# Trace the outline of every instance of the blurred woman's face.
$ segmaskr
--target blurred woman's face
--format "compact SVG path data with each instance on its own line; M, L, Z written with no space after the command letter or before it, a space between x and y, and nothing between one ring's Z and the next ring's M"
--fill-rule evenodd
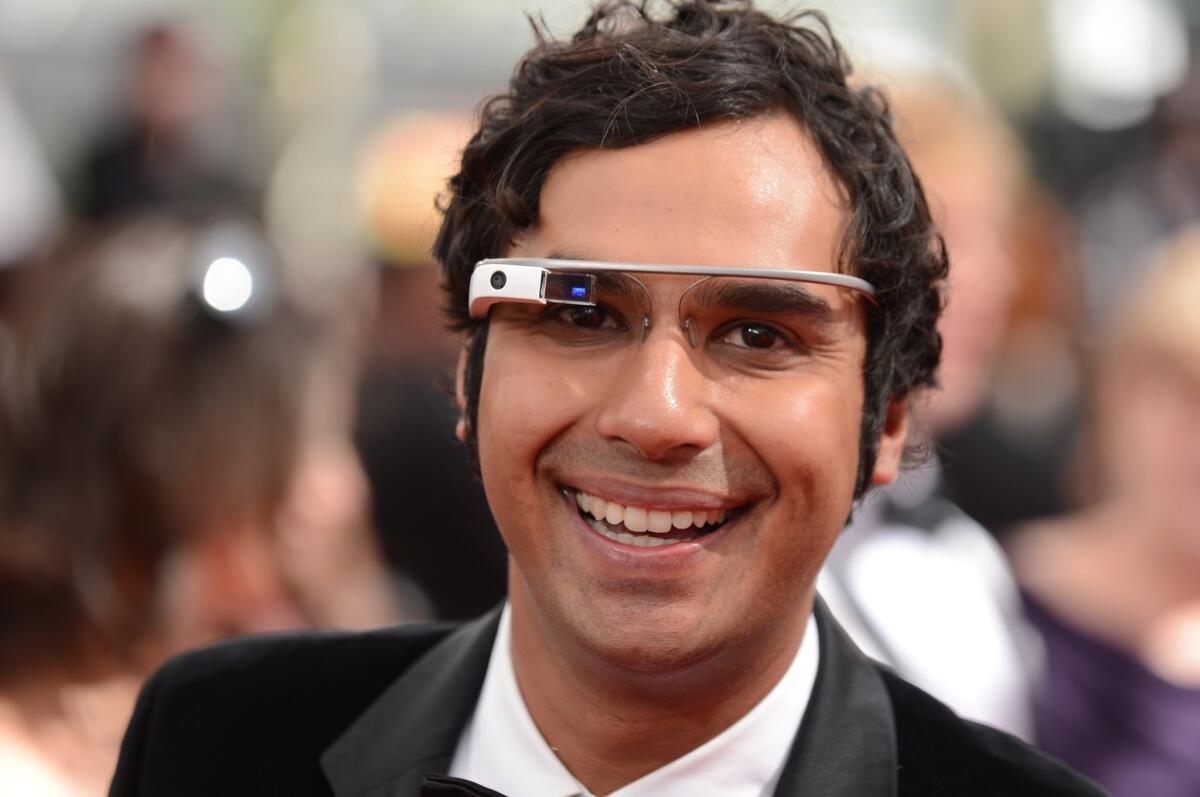
M1169 535L1172 546L1200 557L1200 375L1151 358L1145 358L1129 366L1110 386L1107 410L1110 445L1106 453L1121 497L1132 501L1147 518L1147 531L1152 524Z

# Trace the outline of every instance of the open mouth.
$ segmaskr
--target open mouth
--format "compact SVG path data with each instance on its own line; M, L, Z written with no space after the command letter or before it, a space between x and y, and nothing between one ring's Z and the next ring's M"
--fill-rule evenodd
M594 530L602 536L613 541L641 547L657 547L685 542L709 535L721 527L738 513L738 509L659 510L623 505L576 490L568 489L568 494L573 495L579 516Z

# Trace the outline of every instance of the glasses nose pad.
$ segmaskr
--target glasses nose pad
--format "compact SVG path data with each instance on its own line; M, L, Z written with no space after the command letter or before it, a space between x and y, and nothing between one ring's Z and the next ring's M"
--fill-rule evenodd
M597 282L599 302L618 309L624 317L631 320L640 319L640 327L636 332L640 343L644 343L648 337L652 325L653 303L650 292L641 280L628 273L601 273Z
M695 349L699 344L698 335L694 319L689 315L681 319L681 327L690 346Z
M704 277L694 282L685 289L680 296L677 309L677 317L680 321L680 325L690 346L694 349L698 349L702 340L700 326L691 311L694 307L690 306L689 299L694 297L693 291L699 286L709 282L713 277Z

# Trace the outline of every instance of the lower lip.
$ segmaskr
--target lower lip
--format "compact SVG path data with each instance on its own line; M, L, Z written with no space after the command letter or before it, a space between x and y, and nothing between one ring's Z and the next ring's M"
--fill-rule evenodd
M725 535L728 529L737 523L739 517L728 520L717 530L691 540L650 547L637 546L612 540L599 533L579 515L573 496L565 495L565 500L568 509L583 532L585 543L589 548L618 564L629 565L648 565L662 567L680 566L701 555Z

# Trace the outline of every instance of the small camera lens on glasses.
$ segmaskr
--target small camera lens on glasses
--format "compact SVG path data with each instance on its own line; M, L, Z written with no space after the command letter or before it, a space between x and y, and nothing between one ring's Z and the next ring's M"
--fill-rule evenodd
M495 271L490 278L490 283L493 289L499 290L505 286L507 280L504 271Z

